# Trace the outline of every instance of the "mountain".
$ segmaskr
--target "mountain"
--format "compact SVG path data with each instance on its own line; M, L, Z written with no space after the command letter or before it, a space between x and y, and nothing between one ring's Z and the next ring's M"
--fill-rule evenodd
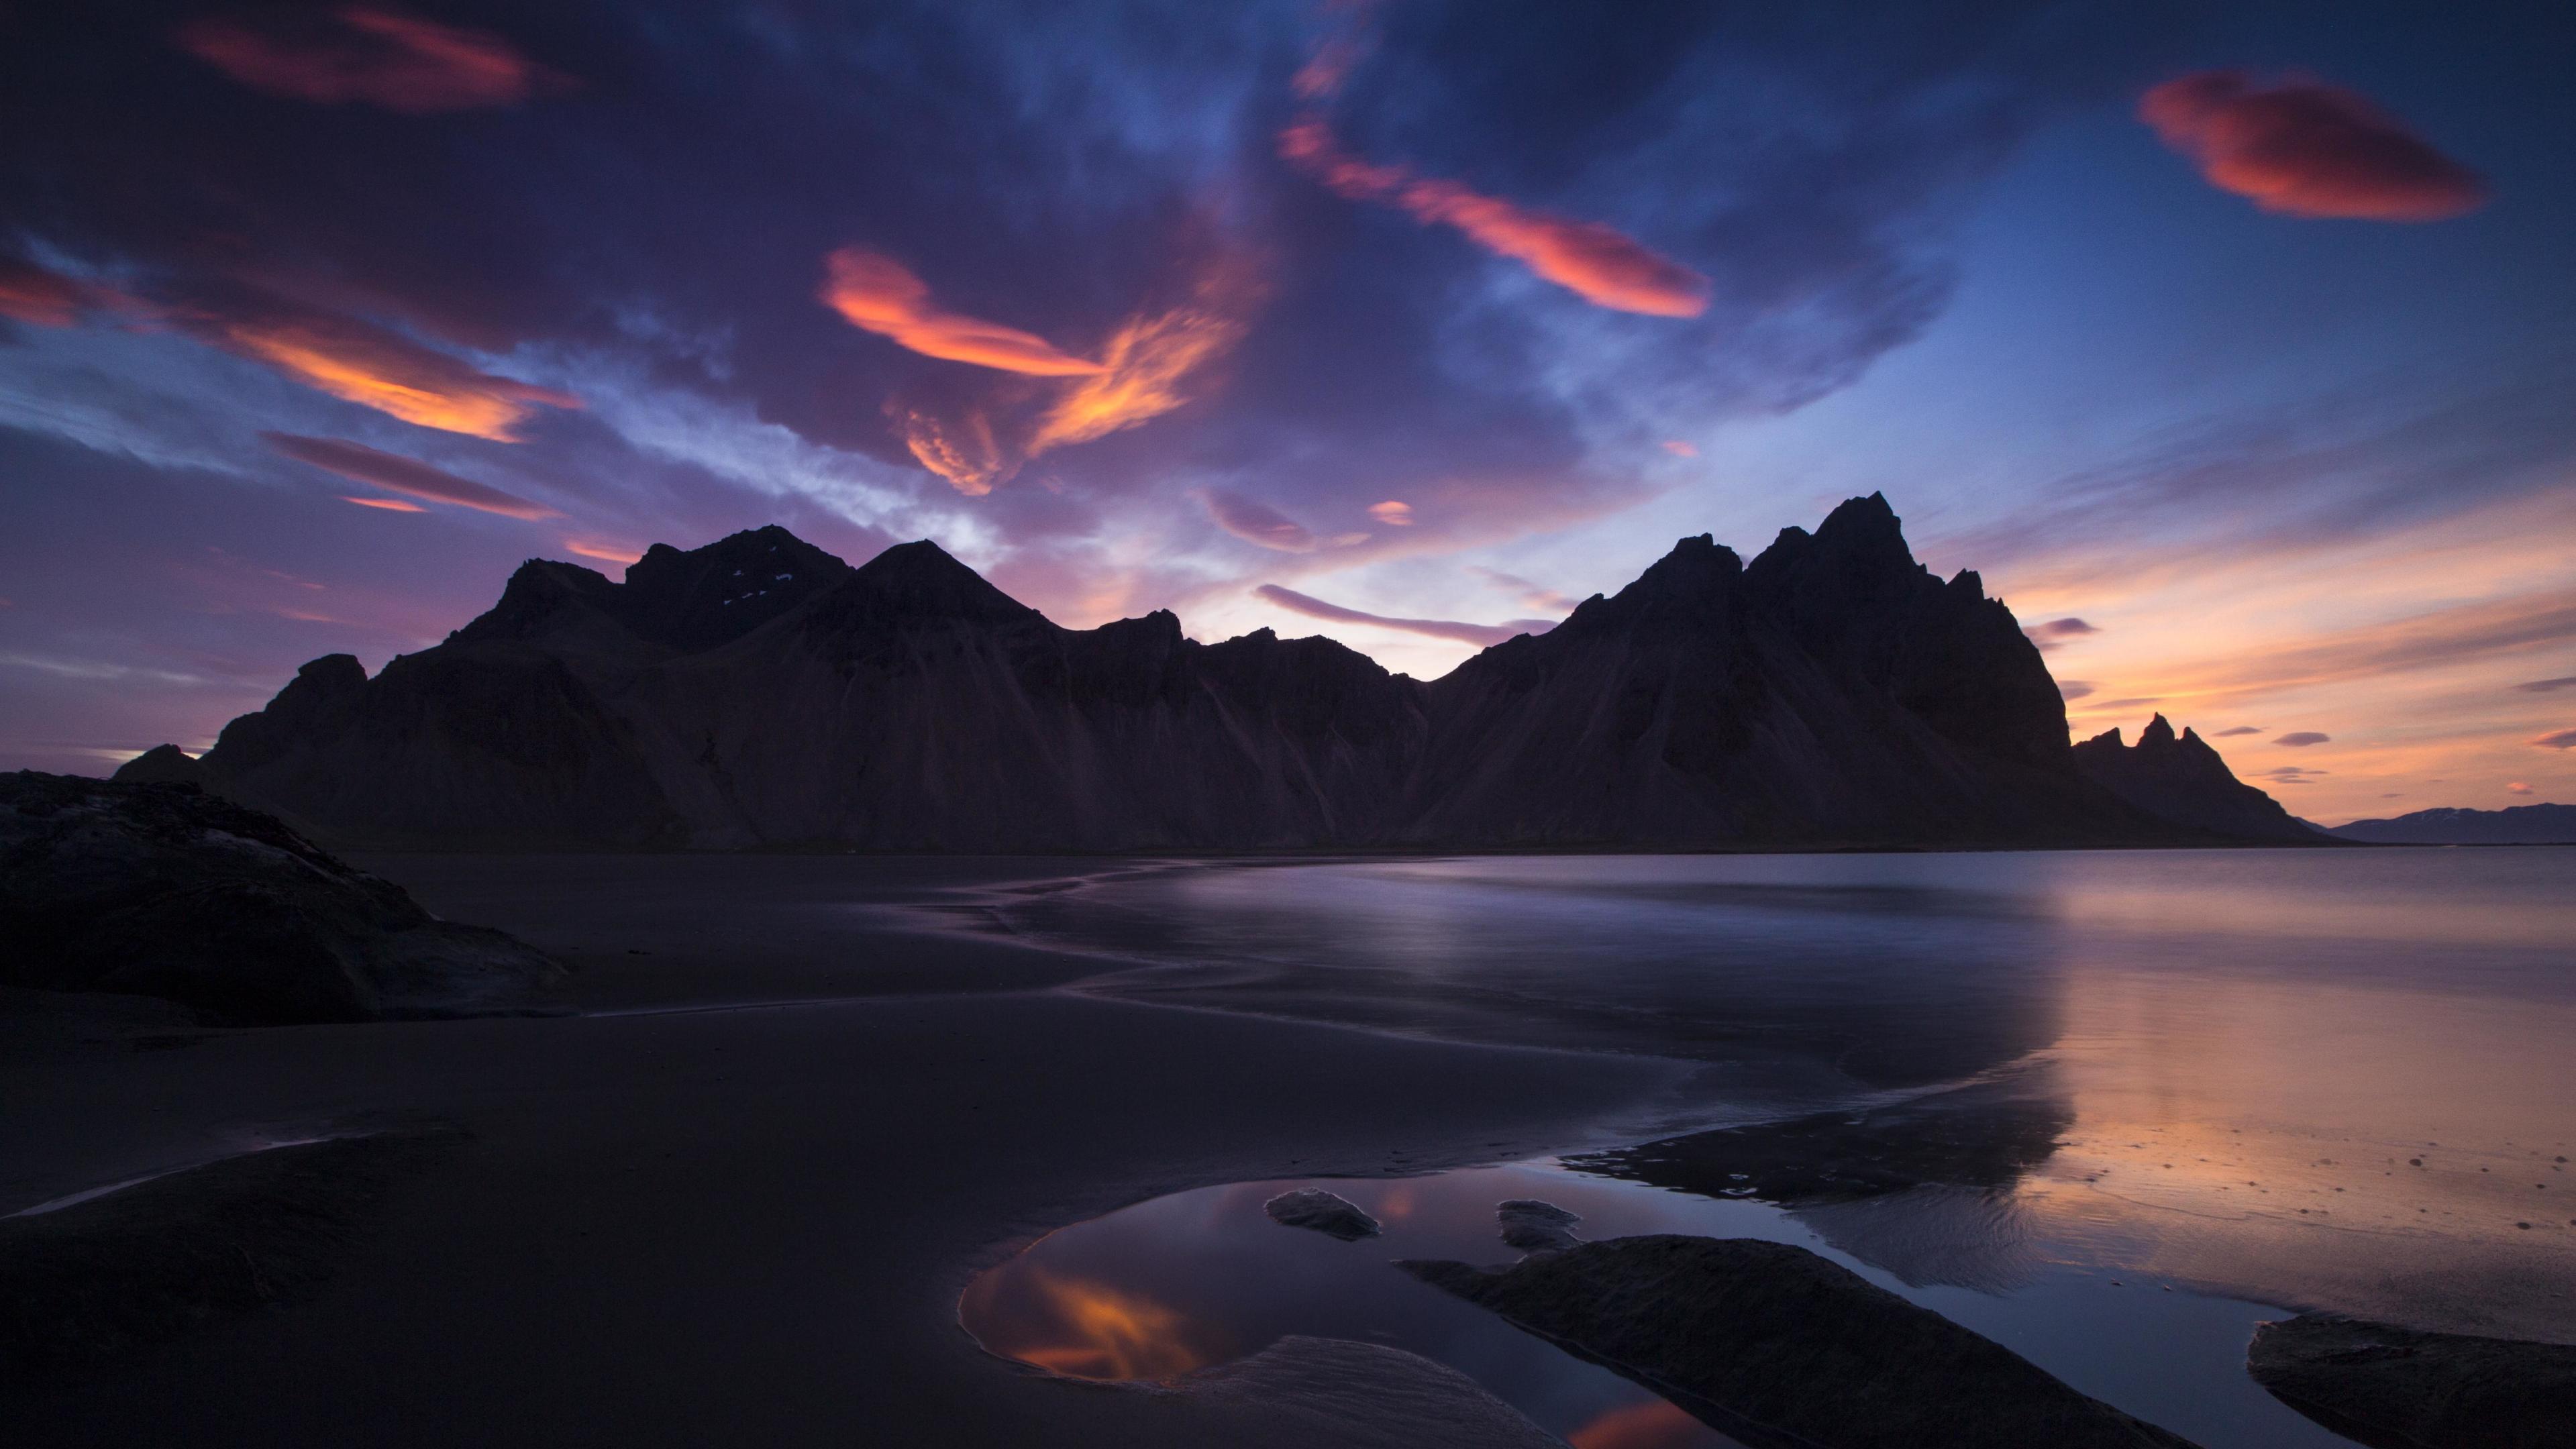
M2376 843L2417 844L2576 844L2576 805L2545 803L2489 811L2463 808L2430 808L2389 819L2367 819L2332 828L2328 833L2344 839Z
M2172 823L2238 837L2314 843L2321 839L2319 831L2294 817L2266 793L2235 778L2217 751L2188 728L2179 737L2161 713L2155 715L2135 746L2124 747L2117 728L2073 746L2072 753L2081 772L2136 808Z
M490 612L371 678L345 654L313 661L263 710L233 721L199 762L156 751L128 769L186 776L338 841L390 846L712 848L803 845L929 851L1333 848L1676 848L2195 843L2243 837L2230 826L2168 821L2094 781L2068 747L2063 703L2036 649L1971 572L1942 581L1912 559L1895 513L1876 495L1840 505L1814 533L1790 528L1749 565L1707 537L1688 538L1616 596L1590 598L1552 632L1507 640L1430 683L1395 674L1336 642L1260 632L1210 645L1187 639L1169 611L1073 631L1016 602L928 541L894 546L855 570L772 527L685 552L657 546L618 583L568 563L526 563Z

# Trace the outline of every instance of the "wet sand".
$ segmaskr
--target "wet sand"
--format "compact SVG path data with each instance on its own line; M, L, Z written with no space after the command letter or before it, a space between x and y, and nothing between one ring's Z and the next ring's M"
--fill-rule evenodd
M140 1353L13 1391L12 1442L1131 1445L1294 1443L1300 1431L1251 1400L1076 1386L1019 1371L983 1353L955 1322L958 1295L975 1273L1047 1230L1178 1189L1279 1176L1421 1170L1608 1143L1652 1114L1682 1069L1663 1061L1454 1044L1054 992L1099 963L1002 942L903 934L859 906L921 900L944 887L1033 884L1081 873L1083 862L420 857L369 860L443 915L508 928L580 965L578 1017L194 1032L131 1000L14 1001L0 1018L0 1214L250 1146L331 1131L454 1126L464 1140L400 1182L302 1297L215 1320Z

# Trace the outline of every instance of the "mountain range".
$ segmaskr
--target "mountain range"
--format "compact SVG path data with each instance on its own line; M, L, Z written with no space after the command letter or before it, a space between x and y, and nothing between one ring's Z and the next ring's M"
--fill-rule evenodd
M2460 808L2427 809L2392 818L2356 820L2329 832L2347 840L2392 844L2576 844L2576 804L2540 803L2492 811Z
M656 544L616 582L566 562L530 561L512 575L497 605L434 647L394 659L373 678L348 654L313 660L264 709L232 721L201 760L165 746L129 764L119 777L191 779L341 845L460 848L826 848L979 852L1377 848L1790 848L2172 844L2313 839L2192 735L2070 748L2062 698L2037 649L1970 570L1943 581L1913 559L1894 511L1879 495L1844 502L1813 532L1790 527L1749 564L1705 535L1686 539L1616 595L1590 597L1551 631L1512 638L1425 683L1324 638L1283 639L1266 629L1211 645L1190 640L1168 610L1079 631L1054 625L927 541L894 546L857 569L772 525L689 551Z

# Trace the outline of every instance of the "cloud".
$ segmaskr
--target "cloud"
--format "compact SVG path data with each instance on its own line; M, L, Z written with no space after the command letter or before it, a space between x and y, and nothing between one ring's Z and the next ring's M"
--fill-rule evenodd
M2271 741L2274 745L2296 748L2303 748L2329 742L2331 738L2328 734L2312 731L2297 731L2280 735Z
M2527 743L2535 747L2562 750L2576 748L2576 727L2552 732L2531 739Z
M844 247L826 256L826 278L818 297L856 327L885 337L921 355L1032 376L1049 377L1092 376L1108 370L1104 364L1067 354L1033 333L933 307L927 285L895 259L856 247Z
M2139 103L2139 114L2169 147L2192 158L2213 186L2250 198L2263 210L2301 217L2420 222L2459 216L2483 204L2488 191L2478 174L2447 157L2357 93L2300 76L2261 86L2240 70L2216 70L2183 76L2149 89Z
M2024 627L2023 632L2043 651L2055 649L2070 639L2102 632L2099 628L2080 618L2064 617Z
M1667 452L1681 458L1693 458L1699 455L1699 448L1689 441L1677 439L1662 440L1660 446Z
M625 546L580 538L565 538L561 545L576 556L623 565L631 565L641 560L641 552Z
M476 482L453 475L416 460L347 441L265 432L259 436L278 454L341 476L418 498L529 520L560 517L557 511Z
M1253 590L1256 595L1293 612L1330 621L1366 625L1489 647L1522 634L1543 633L1554 626L1554 621L1533 619L1509 621L1501 625L1481 625L1466 622L1388 617L1335 605L1277 585L1263 584Z
M2535 793L2533 787L2527 783L2517 781L2508 783L2505 787L2509 793L2517 795L2529 795Z
M2244 726L2239 726L2216 731L2212 738L2227 738L2247 736L2262 733L2262 727Z
M1411 527L1416 521L1412 508L1408 503L1398 500L1387 500L1370 505L1366 511L1384 525L1395 527Z
M1418 178L1405 168L1373 165L1342 152L1323 119L1308 115L1283 130L1278 141L1281 156L1343 197L1396 206L1422 223L1450 225L1490 251L1520 261L1536 274L1604 308L1665 317L1696 317L1706 310L1712 289L1708 278L1600 223L1574 220L1531 210L1447 180Z
M52 327L70 327L78 321L81 311L91 304L90 289L80 282L5 256L0 256L0 316L31 324Z
M257 305L216 307L188 304L166 309L164 316L199 341L266 364L312 388L420 426L505 442L519 442L518 426L541 406L575 409L581 400L562 392L483 372L455 358L378 326L331 314Z
M1577 606L1579 600L1521 577L1480 565L1470 565L1468 571L1483 578L1490 583L1514 595L1523 607L1559 613L1569 612Z
M1188 400L1179 386L1184 378L1233 347L1247 330L1242 316L1259 289L1237 269L1220 267L1202 278L1191 301L1153 315L1133 318L1111 335L1096 374L1074 385L1042 418L1025 451L1031 458L1059 446L1090 441L1136 425L1178 407Z
M981 497L1017 470L1018 460L1006 454L997 440L988 414L970 406L947 420L923 409L900 409L897 419L909 451L920 464L966 496Z
M2058 687L2062 699L2069 702L2085 698L2095 693L2098 687L2090 682L2071 680L2059 680Z
M2544 693L2576 686L2576 676L2563 677L2526 682L2515 686L2517 690L2525 692Z
M375 5L354 4L305 19L274 18L259 25L228 19L203 19L180 28L177 43L245 86L275 95L324 104L363 102L399 112L416 114L515 105L539 90L562 88L567 79L531 61L506 40L488 32L448 26Z
M1321 542L1310 530L1264 504L1221 489L1205 489L1197 495L1212 519L1225 531L1261 547L1282 552L1310 552Z
M400 513L421 513L427 511L418 504L399 499L376 498L356 496L344 496L344 501L364 507Z
M2258 777L2270 779L2278 783L2291 784L2312 783L2315 778L2329 775L2329 771L2292 766L2282 766L2258 772Z
M2154 704L2162 702L2163 696L2143 696L2106 700L2094 708L2103 709L2122 709Z

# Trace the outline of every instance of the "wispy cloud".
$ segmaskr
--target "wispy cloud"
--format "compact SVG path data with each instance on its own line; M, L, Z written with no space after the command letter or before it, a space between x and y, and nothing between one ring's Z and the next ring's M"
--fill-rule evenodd
M2237 726L2216 731L2211 738L2230 738L2248 736L2263 733L2263 727L2247 726Z
M2547 693L2576 686L2576 676L2563 677L2526 682L2515 686L2518 691L2537 693Z
M2527 741L2531 746L2548 749L2563 750L2576 748L2576 727L2544 734Z
M399 499L353 496L344 496L344 501L360 506L391 512L416 514L427 511L418 504Z
M1188 303L1131 319L1111 335L1096 374L1077 383L1047 410L1026 448L1031 458L1060 446L1091 441L1167 413L1188 401L1181 382L1238 343L1247 329L1242 317L1259 288L1241 269L1221 266L1203 276Z
M1533 619L1509 621L1500 625L1485 625L1456 621L1421 619L1384 616L1337 605L1273 584L1262 584L1252 591L1263 599L1301 615L1336 622L1366 625L1489 647L1522 634L1543 633L1554 626L1554 621Z
M2331 736L2323 732L2309 731L2297 731L2283 734L2271 740L2274 745L2295 748L2309 747L2330 742Z
M1570 612L1580 602L1575 598L1522 577L1481 565L1469 565L1469 571L1510 594L1525 608L1561 613Z
M1707 276L1657 253L1605 224L1556 216L1477 192L1455 181L1417 177L1405 167L1374 165L1343 152L1324 119L1309 115L1288 126L1278 138L1281 156L1345 198L1392 205L1426 224L1448 224L1488 250L1521 262L1537 275L1603 308L1664 317L1696 317L1707 309L1711 288Z
M2487 189L2477 173L2449 158L2358 93L2301 76L2261 85L2242 71L2218 70L2185 75L2152 88L2141 98L2139 114L2170 147L2192 158L2212 185L2249 198L2264 210L2301 217L2423 222L2458 216L2484 203Z
M1224 489L1201 489L1199 499L1213 521L1236 537L1274 551L1300 553L1313 551L1321 541L1311 530L1269 506Z
M1381 523L1393 527L1412 527L1416 521L1411 505L1401 500L1387 500L1370 505L1366 511Z
M420 461L343 440L264 432L259 436L278 454L343 477L414 497L529 520L561 516L555 510L480 483L451 474Z
M289 309L215 309L191 304L166 310L167 318L201 341L261 362L314 389L424 427L506 442L519 442L519 426L540 407L579 408L580 400L566 393L491 374L384 328L337 315Z
M826 279L819 294L822 301L858 328L887 338L921 355L1032 376L1051 377L1091 376L1107 370L1104 364L1069 354L1031 332L941 309L933 304L928 286L898 260L856 247L844 247L826 256Z
M240 83L266 93L323 104L361 102L404 113L427 113L515 105L539 91L564 87L568 79L532 61L504 38L489 32L441 24L379 5L353 4L318 14L268 16L258 23L216 17L187 24L176 33L179 45Z

